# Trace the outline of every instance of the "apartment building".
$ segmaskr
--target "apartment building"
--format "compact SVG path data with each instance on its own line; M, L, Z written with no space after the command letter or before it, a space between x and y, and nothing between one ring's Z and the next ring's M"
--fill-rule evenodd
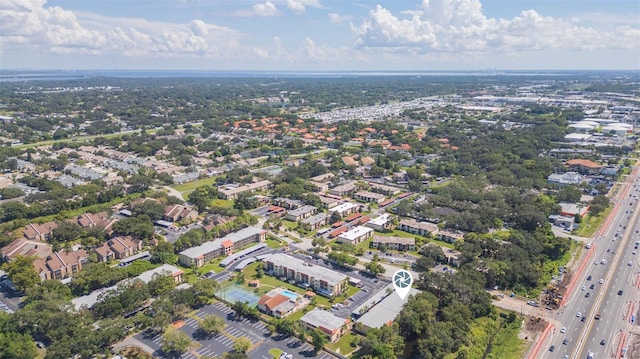
M312 216L318 212L318 209L315 207L310 205L307 205L288 211L284 218L288 220L296 222L300 220L308 218Z
M416 234L423 236L435 236L439 230L436 224L431 223L427 222L420 222L413 220L408 219L404 219L399 222L398 229L409 233Z
M330 312L315 308L307 313L300 319L300 323L307 329L312 331L318 329L322 332L327 335L330 342L335 342L350 329L351 320L339 317Z
M179 253L179 261L182 265L190 267L201 267L213 259L222 256L230 254L234 251L255 242L262 242L266 240L267 231L256 227L248 227L238 231L227 235L221 238L216 239L213 241L206 242L198 246L189 248Z
M141 251L143 246L141 241L134 239L130 236L124 237L115 237L107 241L100 246L94 248L94 251L97 255L99 261L106 262L116 259L123 259L136 254Z
M377 249L384 245L387 249L403 251L411 250L415 250L415 238L395 237L378 236L374 236L372 241L370 245L371 248L375 248Z
M379 231L381 232L390 229L392 225L391 217L389 213L385 213L381 215L372 219L368 220L365 225L375 230L375 231Z
M362 202L371 203L377 203L377 204L381 203L385 200L385 196L383 194L366 191L360 191L355 193L353 197L354 199Z
M272 187L272 181L267 180L260 181L244 185L230 185L222 186L218 188L224 199L236 199L239 194L247 192L251 193L256 191L265 190Z
M59 226L54 222L46 222L48 223L38 224L31 223L24 227L23 235L25 239L33 241L40 241L44 242L50 240L54 230Z
M371 228L363 226L358 226L353 228L348 231L338 235L337 240L338 242L351 244L355 246L369 238L373 238L374 230Z
M265 269L268 274L278 277L284 280L293 282L302 287L307 288L311 288L318 294L328 297L333 297L338 295L346 290L348 285L348 277L345 275L321 266L317 266L303 261L294 257L281 253L276 253L264 259Z
M193 222L197 220L198 216L198 211L194 209L184 205L178 204L166 207L165 213L163 217L164 220L172 222L176 222L184 220Z
M36 259L33 264L38 274L42 280L55 279L62 279L73 275L82 269L84 264L88 263L88 254L83 250L76 251L68 251L54 252L50 256Z

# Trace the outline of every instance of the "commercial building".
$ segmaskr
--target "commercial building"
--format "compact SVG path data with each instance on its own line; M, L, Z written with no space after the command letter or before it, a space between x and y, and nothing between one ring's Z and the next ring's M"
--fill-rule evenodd
M311 264L282 253L276 253L264 259L265 269L268 274L290 281L304 288L312 288L317 293L327 297L333 297L343 292L348 287L348 278L347 276L324 267Z
M599 174L603 166L597 163L590 160L582 159L574 159L566 161L566 164L570 170L583 174L589 174L593 175L595 174Z
M387 249L404 251L411 250L409 251L415 250L415 238L395 237L374 236L372 241L370 245L371 248L379 248L384 245Z
M373 229L368 227L362 226L358 226L350 230L341 234L337 238L338 242L346 243L354 245L354 246L368 239L373 237L374 231Z
M246 246L251 243L265 241L267 231L256 227L247 227L237 232L226 235L213 241L207 242L195 247L189 248L179 253L179 261L182 265L190 267L199 267L203 266L210 261L215 258L232 253L236 249Z
M398 229L409 233L416 234L423 236L433 236L437 234L439 230L437 225L432 223L426 222L418 222L414 220L406 219L402 219L399 224Z
M318 329L327 335L330 342L335 342L350 329L351 320L347 319L341 318L330 312L316 308L307 313L300 319L300 323L309 330L313 330Z
M560 186L573 185L579 185L587 180L583 176L576 172L568 172L564 173L553 173L549 175L547 179L549 183L556 184Z

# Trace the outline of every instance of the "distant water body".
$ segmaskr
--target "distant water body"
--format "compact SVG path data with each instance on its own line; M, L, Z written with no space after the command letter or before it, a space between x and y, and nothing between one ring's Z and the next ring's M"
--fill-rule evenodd
M363 71L327 72L302 72L238 71L189 71L155 70L114 70L38 71L14 71L2 70L0 74L0 82L59 80L71 80L101 77L126 78L337 78L401 76L420 77L483 76L562 76L591 73L612 73L607 71L504 71L496 70L474 71Z

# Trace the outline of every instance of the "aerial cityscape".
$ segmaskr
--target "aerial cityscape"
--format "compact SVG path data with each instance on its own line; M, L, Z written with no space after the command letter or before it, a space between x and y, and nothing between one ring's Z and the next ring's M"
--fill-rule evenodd
M0 358L227 359L357 358L362 359L555 359L640 358L640 90L640 7L636 1L507 1L451 0L352 2L329 0L164 1L150 2L11 0L0 8Z

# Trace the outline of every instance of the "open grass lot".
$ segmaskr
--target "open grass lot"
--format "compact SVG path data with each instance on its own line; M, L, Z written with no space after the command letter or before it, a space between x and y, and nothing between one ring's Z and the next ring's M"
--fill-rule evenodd
M217 176L213 176L215 177L210 177L196 180L196 181L184 183L184 184L174 185L171 187L178 191L183 192L190 192L201 186L210 185L212 185L216 183Z
M593 218L588 212L584 217L582 222L579 227L575 232L576 235L583 237L589 237L593 236L600 227L604 221L609 215L613 208L612 204L599 215Z
M298 226L299 225L295 222L283 219L282 221L282 225L291 230L297 228Z
M279 357L283 352L283 351L277 348L273 348L268 351L268 353L274 358L279 358Z
M470 337L470 342L469 346L465 348L468 354L467 358L472 359L490 358L511 359L522 358L527 349L529 344L525 341L518 338L518 334L520 330L521 318L516 319L513 323L505 323L501 328L502 318L492 319L488 317L484 317L473 322L469 333Z
M211 207L226 208L232 208L234 203L234 201L232 200L214 199L211 203Z
M283 246L283 243L279 240L273 237L268 237L266 240L266 244L271 248L279 248Z
M356 349L350 345L353 340L357 335L350 332L341 337L339 340L334 343L327 343L326 347L334 351L344 355L347 355L352 352Z

